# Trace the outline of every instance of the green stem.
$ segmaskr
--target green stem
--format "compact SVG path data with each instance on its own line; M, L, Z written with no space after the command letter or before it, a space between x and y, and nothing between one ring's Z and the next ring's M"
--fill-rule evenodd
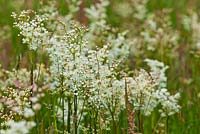
M97 122L98 112L99 111L95 112L94 125L94 133L97 134Z
M62 94L62 104L63 112L62 110L63 114L62 112L63 116L62 118L63 124L63 134L64 134L65 128L65 126L64 115L65 117L64 112L65 108L64 107L64 91Z
M168 124L169 120L169 116L167 116L166 121L166 134L168 134L168 126L169 128Z
M152 134L154 134L158 126L158 125L160 122L162 118L163 117L160 117L157 122L154 128L153 129Z
M140 113L140 109L138 112L138 122L139 128L139 132L141 132L141 124Z
M114 134L117 134L117 127L114 116L114 113L112 111L111 116L112 116L113 128Z
M69 96L68 98L68 112L67 125L67 130L69 134L70 132L70 124L71 120L70 122L71 110L71 100Z
M77 134L78 132L77 118L77 96L75 91L74 100L74 134Z
M61 88L62 92L61 90L62 102L62 116L63 114L62 119L63 124L61 125L63 125L62 128L62 133L64 134L65 128L65 123L64 119L65 113L64 115L65 110L64 105L65 105L64 100L64 96L65 98L64 93L64 84L63 86L64 81L64 77L62 74L61 79Z

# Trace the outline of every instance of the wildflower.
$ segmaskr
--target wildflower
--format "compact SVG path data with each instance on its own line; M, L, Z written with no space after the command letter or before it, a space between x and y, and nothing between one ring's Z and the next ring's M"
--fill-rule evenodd
M36 111L40 110L41 108L41 104L37 103L33 105L33 109Z
M48 42L46 42L48 39L48 32L45 27L44 29L44 25L43 20L44 22L45 18L42 18L38 15L33 12L34 11L29 10L27 11L22 11L20 15L16 15L15 13L12 14L13 18L17 21L13 24L21 30L20 35L24 36L23 37L22 41L24 42L22 43L28 44L30 49L32 50L36 50L39 46L40 47L45 44L48 44ZM31 19L29 15L29 14L34 13L35 15L34 19Z
M32 109L28 108L25 108L24 111L24 113L23 113L26 118L27 118L31 117L35 115Z
M2 134L12 134L10 133L19 134L28 134L31 128L32 129L36 124L34 122L30 121L29 122L25 121L21 120L23 121L16 122L12 120L9 121L5 123L9 128L5 130L1 129L0 132Z
M151 75L155 77L158 77L154 79L158 79L159 83L158 81L159 85L159 88L164 88L166 87L167 77L165 76L165 72L169 67L164 65L163 63L156 60L146 59L145 58L145 63L146 61L149 67L150 65L151 71Z

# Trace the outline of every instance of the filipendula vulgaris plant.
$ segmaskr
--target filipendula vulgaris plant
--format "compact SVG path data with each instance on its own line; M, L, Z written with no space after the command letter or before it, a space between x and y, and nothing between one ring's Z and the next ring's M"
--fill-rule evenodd
M107 96L109 92L105 92L104 89L108 89L108 87L112 87L112 82L117 78L106 78L112 76L110 72L114 63L113 57L107 54L107 46L102 48L97 51L91 50L89 51L85 45L86 43L82 38L83 28L79 27L78 28L75 24L71 25L74 26L67 31L66 27L64 23L60 22L59 23L63 28L63 34L60 32L54 32L50 37L46 44L47 44L46 48L45 48L49 55L51 63L50 70L51 74L54 76L56 84L53 86L58 89L59 93L61 93L62 113L63 117L62 121L64 125L65 119L64 120L65 112L65 97L68 102L68 107L67 114L70 118L67 118L67 131L77 133L78 129L79 122L77 121L81 121L82 112L80 117L78 117L79 111L83 111L85 109L84 105L84 101L87 101L88 104L92 103L92 107L97 108L103 107L110 108L110 106L103 106L104 100L103 98L109 100L109 96ZM112 114L112 119L115 123L114 112L116 111L111 110L107 112ZM85 88L89 90L89 97L85 99ZM34 47L32 46L33 44L27 42L30 49L35 48L36 50L38 46ZM24 40L30 37L28 34L27 38L25 32L20 34L24 35ZM23 30L23 26L25 23L21 23L19 29ZM103 95L103 90L105 93L105 97L100 98L100 95ZM70 129L72 125L75 129L71 130ZM98 131L96 127L93 131ZM45 40L48 36L48 33L45 37ZM27 13L25 10L22 14ZM42 35L37 37L42 38ZM16 24L17 27L20 24ZM43 39L37 39L42 41ZM63 126L63 130L66 128ZM32 20L29 22L32 23Z
M156 60L147 59L145 60L150 67L151 69L151 74L152 76L156 76L158 81L157 80L158 86L157 85L158 90L155 91L155 96L157 100L158 104L159 102L161 106L162 107L158 110L160 114L160 119L159 119L157 124L161 126L161 127L165 126L165 133L168 133L168 125L169 116L171 116L178 112L179 112L180 108L181 108L179 104L178 103L179 98L180 100L180 95L181 94L177 93L174 95L170 95L170 94L167 90L167 84L166 86L167 80L167 76L166 78L165 71L170 67L163 65L165 64ZM162 119L166 119L166 123L163 124L162 121ZM160 131L158 130L157 130L158 134ZM157 128L153 129L156 130L156 129ZM164 130L160 130L162 131Z
M1 84L1 93L3 97L1 102L3 106L4 110L3 109L2 115L3 121L2 119L3 125L1 132L4 133L24 133L22 134L28 133L35 125L36 127L36 122L33 117L36 116L37 111L39 111L41 107L40 100L44 95L43 91L47 88L45 87L48 82L49 75L41 64L37 66L35 70L32 68L30 72L26 69L20 69L18 68L11 71L2 70L3 74ZM36 15L34 20L30 17L35 14L31 11L23 11L18 17L14 12L12 16L17 21L13 24L21 29L21 35L25 36L27 37L22 39L23 43L29 44L29 49L35 51L38 49L39 45L43 45L46 40L47 31L44 29L42 21L44 21L40 17Z
M134 110L134 113L137 113L138 124L138 128L139 132L143 132L143 120L144 116L150 116L153 111L154 111L156 107L161 106L161 108L157 111L160 113L160 117L154 129L154 133L159 133L163 132L163 133L168 131L168 122L169 116L171 116L180 111L180 107L178 103L178 99L180 98L180 94L178 93L174 95L170 95L170 94L167 90L166 86L167 78L165 74L166 69L168 69L168 66L166 66L161 62L154 60L146 59L145 62L149 65L151 69L150 73L142 69L135 73L134 77L127 77L126 79L127 83L127 87L129 95L129 100L133 106ZM158 128L158 126L164 127L165 125L165 128ZM166 120L166 123L162 123L162 122Z
M53 106L53 115L54 120L49 125L49 129L55 133L76 133L80 132L87 133L103 133L110 132L117 133L119 127L117 123L119 119L119 113L127 107L124 98L121 96L125 96L125 89L127 89L128 101L134 106L134 111L147 116L151 114L151 113L158 104L162 105L161 113L165 113L167 116L179 111L174 109L176 106L178 96L168 100L170 96L168 92L161 89L159 90L163 92L156 92L162 80L164 79L152 77L156 75L154 75L144 70L139 71L138 74L132 77L118 77L118 72L116 71L121 62L121 60L125 58L128 53L128 47L123 43L126 42L125 36L126 32L118 34L117 38L111 34L105 38L108 38L108 45L105 45L101 48L90 49L87 44L90 43L94 46L90 41L85 40L92 37L85 37L91 31L86 29L76 22L66 21L65 17L61 16L57 13L53 14L42 9L38 14L30 10L28 11L23 11L20 15L14 14L13 15L16 20L15 26L16 26L23 32L19 33L23 36L23 42L27 44L30 50L37 51L41 49L48 54L50 64L49 71L49 75L45 76L53 79L53 82L50 83L50 89L52 89L48 95L52 97L56 96ZM142 132L142 116L138 118L140 123L138 126L140 131ZM174 108L163 103L166 99L169 103L175 104ZM126 52L123 56L119 53ZM157 96L163 96L160 100ZM165 70L161 69L162 75ZM36 32L32 30L36 28ZM124 50L122 46L126 46ZM114 44L117 44L116 49ZM160 77L159 68L158 73ZM155 70L150 71L153 73ZM173 110L176 112L171 113Z

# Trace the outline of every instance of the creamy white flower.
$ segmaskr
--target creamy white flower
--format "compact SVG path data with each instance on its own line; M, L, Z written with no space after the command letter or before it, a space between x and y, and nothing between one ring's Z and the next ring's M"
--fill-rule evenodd
M24 113L24 117L28 118L34 116L35 114L32 109L28 108L25 108L24 111L23 115Z
M170 67L163 65L165 64L156 60L149 59L145 59L145 63L146 61L149 67L150 65L151 71L151 75L155 78L153 79L157 79L158 80L159 88L165 88L166 86L167 78L165 74L165 71Z
M36 111L40 110L41 108L41 104L37 103L33 105L33 109Z
M35 122L30 121L26 121L22 120L23 121L16 122L12 120L9 121L5 123L6 125L7 126L11 128L5 129L7 130L1 129L0 132L2 134L28 134L31 129L36 125Z

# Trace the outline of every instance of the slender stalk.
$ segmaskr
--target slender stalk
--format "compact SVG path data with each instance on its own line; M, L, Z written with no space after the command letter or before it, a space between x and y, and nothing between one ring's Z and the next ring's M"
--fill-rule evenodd
M77 105L78 107L77 102L77 97L76 92L75 90L74 101L74 119L73 117L74 121L74 134L77 134L78 132L77 118Z
M162 118L163 117L160 117L157 122L154 128L153 129L152 134L154 134L158 126L158 125L160 122Z
M139 109L138 112L138 122L139 128L138 126L140 133L141 131L141 120L140 116L141 118L141 113Z
M144 120L144 116L142 116L142 113L140 118L141 120L141 133L144 133L144 124L143 126L144 122L143 124Z
M33 72L36 65L36 61L34 61L34 57L38 56L37 55L36 56L37 52L30 52L30 61L31 65L30 70L30 83L32 87L30 93L30 97L34 96L33 95L33 91L34 77L34 72ZM31 108L32 106L32 101L30 102L31 104Z
M94 133L97 134L97 122L98 112L99 111L95 112L94 125Z
M58 134L57 123L57 119L56 112L55 108L57 100L55 98L55 101L52 97L52 96L51 94L51 99L53 104L52 107L54 117L52 118L54 118L54 122L55 134Z
M70 125L71 119L70 121L71 111L71 100L69 96L68 97L68 112L67 125L67 130L69 134L70 132Z
M138 114L138 118L139 130L142 134L143 132L143 123L141 111L140 108L141 110L142 101L143 95L141 91L140 96L140 104Z
M117 134L117 127L115 119L115 114L114 116L115 110L114 101L114 97L112 93L112 102L111 100L112 104L112 107L111 105L112 110L110 109L111 114L112 118L113 126L114 134Z
M90 134L92 134L92 112L90 111L89 122L90 122L89 131L90 129Z
M34 80L33 76L34 78L33 69L33 65L31 65L30 79L30 83L32 87L31 90L31 98L33 95L33 86ZM31 108L32 106L32 101L31 103Z
M84 100L83 105L81 109L80 118L79 116L78 127L80 123L83 115L83 110L85 106L86 100Z
M134 115L134 113L131 108L128 98L128 91L126 90L128 90L126 78L125 76L125 98L126 112L128 124L128 132L126 133L131 134L135 134L134 130L135 130Z
M63 124L63 134L64 134L65 129L65 125L64 116L65 116L64 111L65 110L64 105L64 91L62 94L62 106L63 110L62 113L63 111L62 115L63 114L62 118Z
M16 70L19 70L20 66L21 55L20 53L17 57Z
M62 128L62 133L64 134L65 128L65 123L64 119L65 113L64 114L65 110L64 105L65 105L64 100L64 96L65 98L64 93L64 84L63 86L64 81L64 77L62 74L61 79L61 88L62 92L61 90L62 104L62 116L63 114L62 119L63 124L61 125L63 125Z
M167 116L166 121L166 134L168 134L168 129L169 125L168 127L169 122L168 124L169 120L169 116Z
M113 127L114 134L117 134L117 128L114 116L114 113L112 111L111 115L112 119Z

